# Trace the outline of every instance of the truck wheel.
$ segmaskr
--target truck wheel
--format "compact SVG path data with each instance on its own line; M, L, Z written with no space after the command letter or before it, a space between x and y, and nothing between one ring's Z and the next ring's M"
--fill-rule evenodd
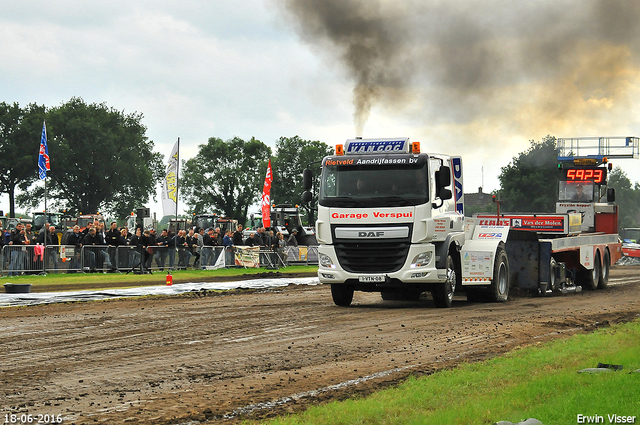
M594 266L592 270L586 270L582 276L582 280L586 289L592 290L596 290L601 276L601 267L600 256L599 252L596 252L594 262Z
M504 248L499 247L496 252L496 256L494 266L493 277L490 288L490 293L491 301L496 302L503 302L507 301L509 292L509 269L508 258Z
M452 255L447 255L447 277L446 282L435 289L432 294L435 305L439 308L447 308L451 307L454 293L455 291L457 277L455 269L455 264Z
M354 288L350 285L338 284L331 284L331 292L333 300L336 305L346 307L350 305L353 299L354 292Z
M598 284L598 289L603 289L607 288L610 268L610 253L606 248L604 252L604 257L602 269L600 277Z

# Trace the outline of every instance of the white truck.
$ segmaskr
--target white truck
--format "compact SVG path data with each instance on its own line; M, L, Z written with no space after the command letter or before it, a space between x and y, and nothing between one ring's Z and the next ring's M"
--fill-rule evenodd
M574 286L577 277L593 280L592 287L605 286L609 268L620 256L620 245L615 234L580 237L581 213L564 212L544 221L544 214L520 215L512 221L509 215L465 218L464 213L462 158L458 156L421 153L420 144L405 138L388 139L351 139L336 147L336 154L323 158L318 200L318 218L316 224L320 283L330 284L333 301L340 306L350 306L355 291L380 292L383 299L400 300L417 299L425 291L431 292L436 307L450 307L456 290L466 292L468 300L507 301L511 285L540 292ZM617 221L617 208L610 203L595 209L613 216L605 221L608 226ZM553 235L539 231L550 222L556 231ZM521 227L532 216L537 218L538 226ZM305 171L305 182L311 182L310 169ZM311 199L307 183L304 200Z

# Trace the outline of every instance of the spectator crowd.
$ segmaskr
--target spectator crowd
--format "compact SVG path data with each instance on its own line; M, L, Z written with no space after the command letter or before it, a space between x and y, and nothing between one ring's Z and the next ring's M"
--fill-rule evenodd
M113 220L107 230L104 223L96 220L83 229L76 225L59 239L56 227L46 224L37 236L30 223L18 223L13 231L4 231L0 224L0 255L1 265L8 265L9 275L16 275L31 269L28 263L29 259L25 249L15 247L31 246L35 254L46 252L47 270L58 270L59 245L73 247L69 271L82 269L93 272L102 269L112 272L131 271L136 268L151 270L154 260L158 269L164 270L167 265L169 269L203 268L214 265L223 251L226 255L226 265L234 264L234 248L242 246L251 247L260 247L260 251L267 251L277 254L280 263L286 264L284 250L285 246L298 246L296 229L286 241L282 233L268 231L262 226L245 238L242 225L238 225L236 231L227 230L223 232L218 228L179 230L176 235L164 228L158 236L157 231L136 229L135 234L131 234L126 226L119 228ZM15 248L2 249L6 245ZM84 258L80 257L83 250Z

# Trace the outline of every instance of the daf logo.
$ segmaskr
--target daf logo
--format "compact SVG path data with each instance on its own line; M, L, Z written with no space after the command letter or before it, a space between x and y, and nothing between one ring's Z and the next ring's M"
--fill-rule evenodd
M382 231L374 232L372 231L368 232L364 231L360 231L359 233L358 231L358 237L363 238L367 238L371 237L375 238L379 237L383 237L385 233Z

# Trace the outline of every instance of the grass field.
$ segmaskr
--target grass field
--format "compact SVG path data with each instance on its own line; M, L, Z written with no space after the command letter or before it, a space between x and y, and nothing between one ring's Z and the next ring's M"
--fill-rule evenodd
M35 274L12 277L3 276L1 279L2 283L10 283L15 284L32 283L31 292L38 292L68 291L90 289L110 289L141 286L165 285L167 271L162 272L158 271L152 274L96 273L48 274L44 276ZM268 277L276 277L281 275L314 276L317 272L317 266L300 266L296 265L274 270L268 270L264 268L236 268L212 270L190 270L172 271L173 281L176 284L187 282L236 280L245 278Z
M482 362L462 365L454 369L419 378L411 378L396 388L380 391L366 398L335 402L311 408L304 413L276 419L266 422L272 424L447 424L492 424L502 420L515 423L534 417L546 425L557 425L583 423L640 423L640 373L632 371L640 370L640 320L590 333L514 351L505 356ZM623 365L623 371L593 374L576 372L582 369L596 367L599 362Z

